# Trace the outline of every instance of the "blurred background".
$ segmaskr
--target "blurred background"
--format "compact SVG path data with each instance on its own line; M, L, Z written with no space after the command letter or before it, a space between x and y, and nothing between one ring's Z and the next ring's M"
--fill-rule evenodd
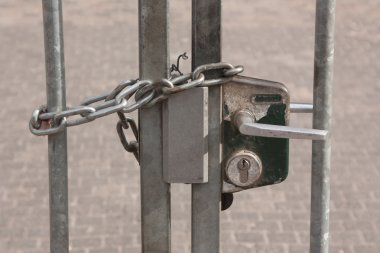
M331 173L331 226L330 251L334 253L380 253L380 159L379 108L380 84L378 80L380 69L380 2L376 0L358 1L337 1L332 168ZM19 0L0 0L0 141L0 253L49 252L47 138L33 136L27 128L31 110L46 102L42 15L41 1ZM123 150L115 130L116 116L112 115L86 125L70 128L68 132L69 158L70 245L71 253L120 252L141 253L140 236L140 207L139 168L133 156ZM249 0L223 0L223 61L245 65L245 75L283 82L290 90L292 101L311 102L312 96L315 1ZM138 38L137 1L99 0L77 1L63 0L67 98L68 105L77 105L83 98L113 89L121 79L138 78ZM309 236L311 143L307 141L291 141L290 175L286 181L278 185L254 189L236 194L233 206L221 214L221 234L222 252L290 252L308 252ZM190 253L190 185L172 185L172 253ZM191 56L191 0L170 1L170 47L171 63L175 62L177 56L186 51ZM311 115L298 115L291 117L292 126L311 127ZM189 72L191 60L181 63L182 71Z

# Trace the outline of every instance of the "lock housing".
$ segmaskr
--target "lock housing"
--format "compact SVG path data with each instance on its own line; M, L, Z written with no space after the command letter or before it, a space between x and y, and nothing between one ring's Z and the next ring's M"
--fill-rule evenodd
M241 191L247 189L280 183L285 180L288 174L289 140L285 138L280 138L252 136L241 134L234 123L234 114L243 110L251 114L254 118L255 122L265 124L285 126L288 125L289 117L289 106L290 102L288 90L283 84L276 82L241 76L234 76L231 81L223 85L223 172L223 193L231 193ZM239 183L234 183L229 172L228 166L231 160L238 154L244 152L250 152L257 156L261 163L262 169L259 177L258 177L248 185L243 182Z

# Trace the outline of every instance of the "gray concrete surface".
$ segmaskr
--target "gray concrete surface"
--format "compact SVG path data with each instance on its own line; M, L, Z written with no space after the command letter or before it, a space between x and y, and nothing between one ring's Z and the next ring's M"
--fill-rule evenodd
M380 84L378 80L380 69L380 2L376 0L359 1L345 0L337 3L336 69L334 95L334 113L331 221L331 253L380 253L380 159L379 108ZM47 142L45 138L32 136L27 127L31 111L46 100L41 5L40 1L20 0L0 1L0 162L0 253L26 253L49 252ZM110 116L90 124L69 129L70 248L72 253L119 252L140 252L139 177L138 167L132 155L123 151L115 131L116 116ZM236 64L243 64L246 68L245 74L279 81L288 85L293 101L311 101L313 63L314 1L249 0L225 0L223 10L223 60ZM137 1L98 0L86 1L65 0L64 4L67 89L68 104L76 105L82 98L112 89L121 79L136 77L138 72L137 27ZM223 252L290 252L308 252L311 143L304 141L291 141L290 177L282 184L248 191L236 194L235 204L221 216L222 231L221 235ZM190 187L185 185L173 185L173 253L190 252ZM190 1L171 1L171 51L172 61L183 51L190 53ZM311 115L297 115L292 118L292 125L310 126ZM185 63L184 70L189 70L189 63Z

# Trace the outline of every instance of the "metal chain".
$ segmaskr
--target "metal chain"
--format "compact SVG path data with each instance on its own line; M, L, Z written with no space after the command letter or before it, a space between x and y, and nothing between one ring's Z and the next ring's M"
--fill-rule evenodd
M134 155L137 161L139 161L139 152L138 154L139 148L139 136L138 129L137 125L133 119L125 116L122 112L117 112L118 116L119 116L119 120L116 126L117 132L120 140L124 148L127 152L132 152ZM131 128L136 140L134 141L128 142L128 141L124 133L123 129L127 130L130 126Z
M123 113L130 113L141 108L145 108L150 107L165 100L172 94L190 89L196 87L206 87L218 85L231 81L232 77L240 73L244 70L243 66L234 66L228 63L222 62L202 65L197 68L191 73L175 76L168 79L165 78L158 81L146 80L129 80L123 81L115 88L110 92L88 98L81 102L79 106L69 107L65 111L49 112L46 106L41 106L37 109L33 111L29 124L29 129L34 135L41 136L54 134L63 131L68 127L84 124L93 121L98 118L103 117L110 114L117 113L120 119L117 125L117 129L121 142L126 150L133 153L138 159L138 130L135 122L130 118L125 117ZM123 132L123 129L128 129L130 125L137 141L128 142ZM220 78L205 79L205 73L211 70L218 70L222 73Z

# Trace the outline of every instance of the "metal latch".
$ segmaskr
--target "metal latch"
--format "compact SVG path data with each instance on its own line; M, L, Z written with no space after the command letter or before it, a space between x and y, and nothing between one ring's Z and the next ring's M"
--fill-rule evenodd
M230 82L223 85L223 176L223 193L231 193L257 187L279 183L286 179L288 173L289 139L297 139L324 140L328 132L323 130L289 127L289 116L291 112L312 112L312 105L304 104L291 104L288 90L283 84L276 82L241 76L234 76Z
M324 140L328 132L324 130L311 129L303 128L298 128L286 126L271 125L269 124L255 123L255 118L253 114L247 110L242 110L237 112L234 116L234 124L238 129L241 134L252 136L270 137L277 138L300 139L320 140Z

